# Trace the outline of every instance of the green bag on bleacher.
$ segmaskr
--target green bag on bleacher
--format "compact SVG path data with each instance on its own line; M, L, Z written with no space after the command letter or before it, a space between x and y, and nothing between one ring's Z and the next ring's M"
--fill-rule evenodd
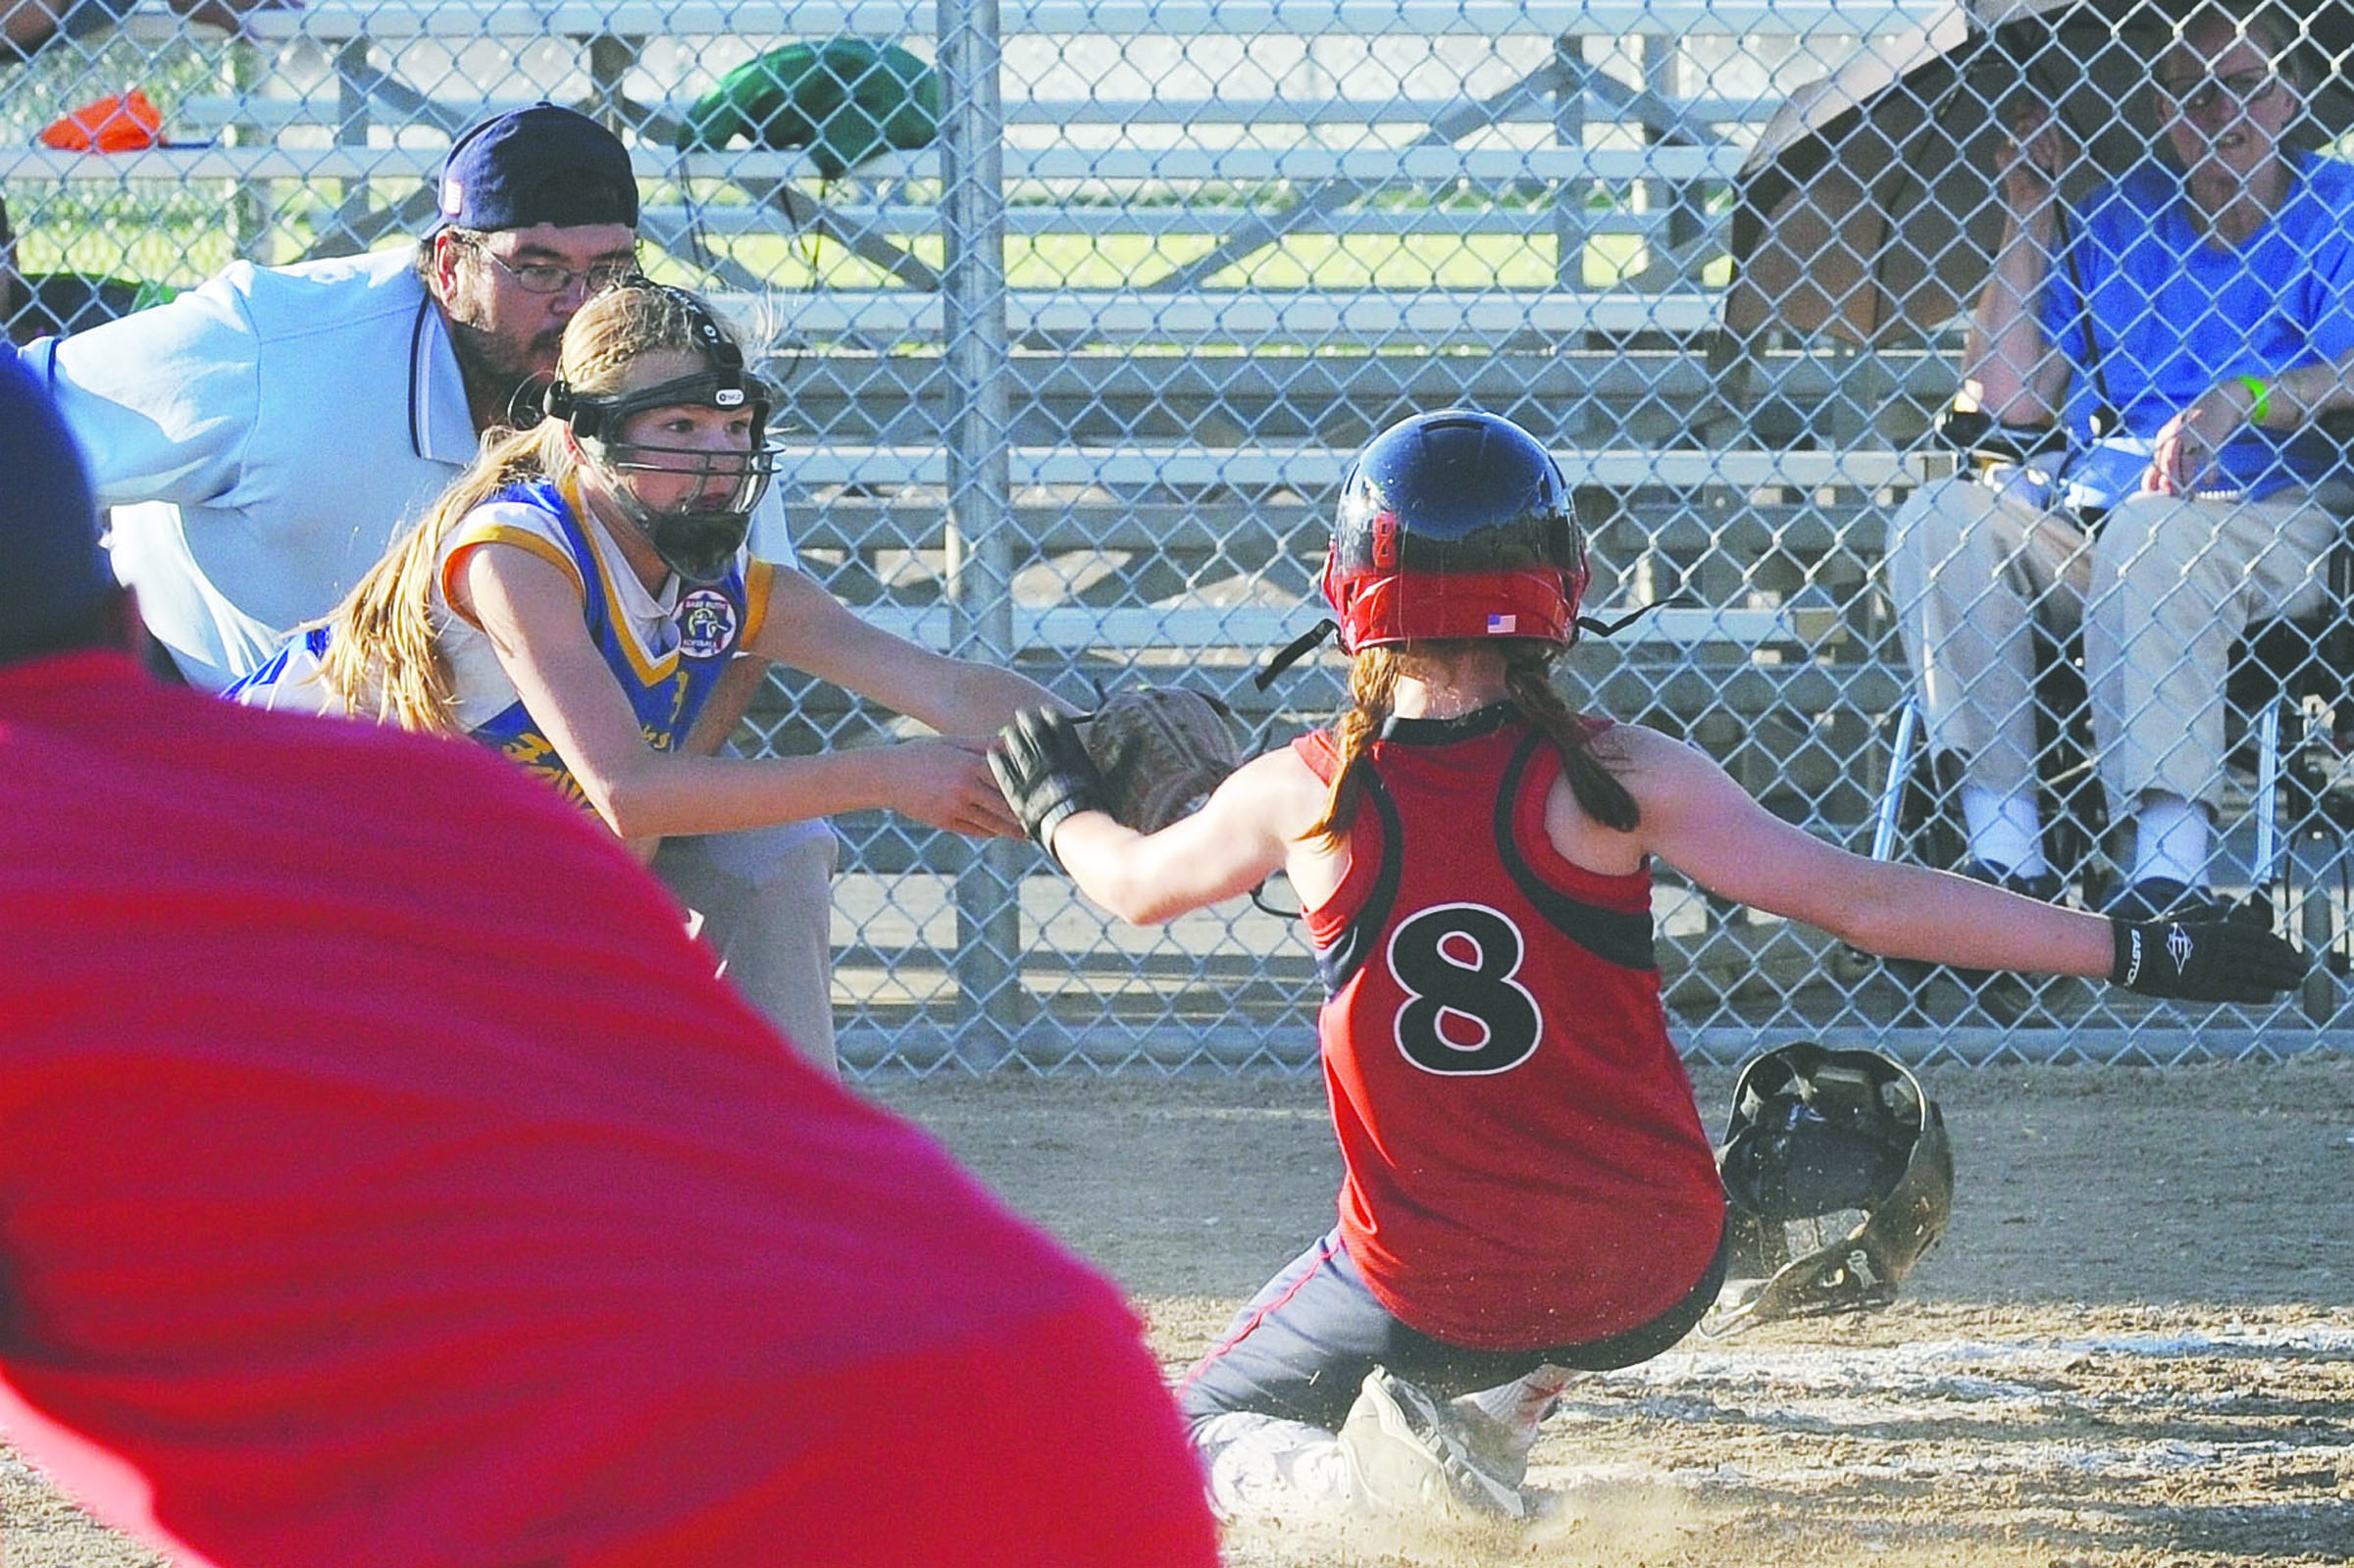
M933 69L901 47L847 35L818 43L797 42L767 53L734 70L689 111L676 139L680 151L723 149L740 136L751 147L806 149L822 177L833 178L887 147L912 151L931 144L938 130L941 86Z

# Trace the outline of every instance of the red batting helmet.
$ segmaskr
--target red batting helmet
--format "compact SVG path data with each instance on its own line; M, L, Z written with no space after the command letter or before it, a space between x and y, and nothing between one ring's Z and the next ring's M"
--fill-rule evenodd
M1527 637L1567 644L1575 639L1576 616L1591 575L1572 496L1559 466L1541 444L1510 420L1482 412L1458 409L1410 417L1381 432L1361 451L1344 481L1321 588L1337 614L1345 650L1431 638Z

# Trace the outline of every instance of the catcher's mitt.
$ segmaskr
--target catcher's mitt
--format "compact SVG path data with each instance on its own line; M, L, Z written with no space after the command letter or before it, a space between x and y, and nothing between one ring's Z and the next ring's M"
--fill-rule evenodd
M1156 832L1193 810L1243 761L1231 725L1231 710L1218 699L1179 687L1143 686L1113 694L1079 722L1080 734L1104 783L1107 809L1120 822L1143 833Z

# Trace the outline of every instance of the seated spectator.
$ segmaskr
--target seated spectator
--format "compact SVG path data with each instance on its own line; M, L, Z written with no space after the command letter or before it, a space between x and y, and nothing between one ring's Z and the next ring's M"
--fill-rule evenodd
M148 680L126 650L136 614L110 573L86 478L53 406L11 359L0 365L0 1425L14 1447L112 1524L193 1568L1213 1568L1213 1527L1168 1393L1114 1288L985 1193L929 1139L793 1059L686 937L660 885L517 770L473 749L346 722L256 713Z
M2313 423L2354 403L2354 167L2315 155L2304 104L2317 79L2292 17L2209 3L2187 19L2155 69L2155 91L2168 152L2102 185L2078 216L2066 212L2057 180L2077 151L2053 122L2020 112L1998 184L2008 219L1995 273L1979 299L1966 356L1967 399L2025 441L2061 424L2079 449L2053 483L2031 464L1923 486L1897 515L1888 543L1888 573L1935 748L1960 759L1971 875L2045 898L2061 894L2063 871L2047 857L2036 788L2036 624L2063 641L2080 634L2099 771L2113 814L2131 817L2133 849L2112 910L2136 920L2212 908L2212 813L2223 784L2226 668L2237 636L2254 620L2315 611L2325 601L2327 557L2342 526L2315 491L2339 459Z

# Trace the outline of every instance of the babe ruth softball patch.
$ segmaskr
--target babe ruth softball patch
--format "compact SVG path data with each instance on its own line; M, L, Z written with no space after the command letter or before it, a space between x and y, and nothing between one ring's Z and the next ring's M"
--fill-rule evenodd
M715 588L694 588L682 598L678 614L682 655L695 659L710 659L733 651L741 625L737 607L727 594Z

